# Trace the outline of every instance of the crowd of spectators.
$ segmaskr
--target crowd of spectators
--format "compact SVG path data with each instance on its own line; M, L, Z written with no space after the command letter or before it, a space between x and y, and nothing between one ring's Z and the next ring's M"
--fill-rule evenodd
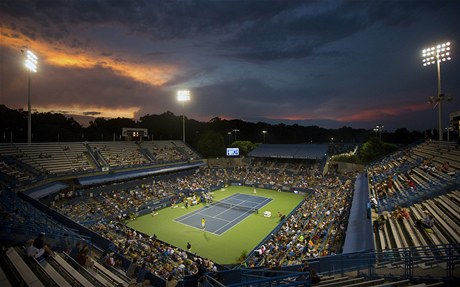
M109 186L103 191L96 195L89 191L83 192L71 192L63 193L59 196L51 203L52 207L57 209L63 214L68 216L78 222L82 222L98 220L104 218L118 217L120 218L128 216L131 209L134 212L139 211L141 208L159 200L176 196L168 182L154 180L150 183L144 183L131 187L127 187L123 188L116 184Z
M308 196L303 202L301 206L290 216L276 233L271 235L269 239L255 252L249 262L250 267L261 266L272 269L285 265L300 264L304 259L313 258L340 253L342 246L347 225L352 196L354 188L354 182L351 178L344 180L337 177L324 178L316 184L315 191Z
M269 170L258 167L246 166L244 167L237 167L227 171L229 181L230 180L241 181L248 185L259 184L267 184L272 186L276 189L284 187L295 188L309 188L315 185L322 180L322 176L316 172L314 175L306 174L303 172L295 173L286 171L282 171L276 168Z
M154 274L165 279L169 278L172 274L177 280L187 275L194 275L198 273L200 264L202 264L210 271L217 271L216 267L212 261L198 256L158 240L153 236L147 236L128 227L122 222L114 220L109 222L101 221L91 227L92 230L100 234L113 242L118 252L122 254L133 262L140 264L145 264L145 268Z
M284 174L276 175L276 171L267 174L252 168L244 170L240 169L228 170L220 169L200 168L193 174L165 179L156 179L123 189L117 184L109 186L98 194L93 194L89 191L81 192L68 192L57 198L51 205L62 213L79 222L88 224L89 228L114 242L117 250L128 258L135 261L139 260L146 263L146 267L154 273L164 278L168 278L172 274L177 278L189 274L195 274L198 269L196 258L190 258L188 253L157 240L153 237L146 237L126 227L123 223L128 214L127 210L138 209L151 202L170 197L172 202L181 202L191 195L212 191L215 186L222 185L231 178L248 181L248 174L262 183L292 186L295 182L302 186L309 186L322 180L317 177ZM208 260L202 259L205 266L212 269L214 265Z
M222 185L231 180L272 185L275 190L281 187L296 188L307 188L314 190L297 211L288 219L279 232L273 235L265 245L265 251L253 258L252 265L265 265L269 267L298 263L307 258L340 253L345 233L353 186L352 178L346 180L338 177L321 177L316 169L306 175L302 167L298 173L290 171L279 172L276 167L269 170L260 166L247 166L228 169L213 169L205 167L199 169L193 174L165 179L156 178L150 181L127 188L121 188L117 185L109 186L110 191L91 196L88 192L72 194L70 199L66 196L53 202L54 207L74 220L82 222L92 220L88 227L114 243L117 251L135 262L145 263L146 268L156 275L166 279L173 275L177 280L183 276L198 273L200 261L209 271L215 267L212 262L160 241L154 236L149 237L124 226L128 209L139 208L149 202L169 197L173 203L183 202L189 196L212 191L218 184ZM318 168L318 164L305 169Z

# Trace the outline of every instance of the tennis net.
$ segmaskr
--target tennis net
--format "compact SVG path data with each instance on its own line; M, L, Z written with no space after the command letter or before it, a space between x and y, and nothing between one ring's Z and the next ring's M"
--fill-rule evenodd
M225 207L223 208L238 210L247 212L256 213L258 212L258 209L255 207L249 207L240 205L232 204L224 202L214 202L209 205L212 206Z

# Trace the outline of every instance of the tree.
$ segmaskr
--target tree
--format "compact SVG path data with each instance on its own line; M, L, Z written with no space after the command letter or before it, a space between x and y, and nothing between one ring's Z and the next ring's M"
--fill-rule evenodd
M397 150L397 149L396 145L382 142L377 138L371 138L369 141L364 144L360 151L361 160L365 164L369 163L384 156L393 152Z
M212 130L208 130L201 134L199 138L198 137L197 149L201 154L202 156L207 157L217 157L225 155L225 149L224 140L221 134Z
M237 142L233 142L231 146L234 147L236 147L240 149L240 155L245 156L251 151L256 148L257 145L250 141L235 141Z

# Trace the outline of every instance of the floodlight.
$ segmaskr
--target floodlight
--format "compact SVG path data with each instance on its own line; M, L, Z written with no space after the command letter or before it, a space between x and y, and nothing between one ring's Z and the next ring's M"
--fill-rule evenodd
M451 61L451 55L450 51L451 43L449 42L444 43L438 44L429 48L422 50L422 60L423 66L427 66L437 64L437 70L438 90L437 97L433 100L438 106L438 127L439 139L441 142L443 138L442 119L442 115L441 102L445 99L441 95L441 73L440 67L442 62Z
M182 138L184 144L185 142L185 117L184 113L185 109L185 102L190 100L190 91L188 90L179 90L177 93L177 100L182 103L183 113L182 113L183 131Z
M28 49L25 53L25 60L24 64L28 71L29 71L28 76L28 123L27 138L29 145L31 142L31 137L32 139L31 132L31 72L32 72L36 73L37 71L38 58L34 53L29 50ZM23 53L25 52L21 50Z

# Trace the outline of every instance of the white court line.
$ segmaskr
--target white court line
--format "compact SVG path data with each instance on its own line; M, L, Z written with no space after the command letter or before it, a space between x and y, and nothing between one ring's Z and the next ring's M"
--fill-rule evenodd
M188 219L190 217L197 213L200 213L201 215L201 210L205 208L211 208L215 206L209 204L209 205L202 207L199 209L191 212L191 213L178 217L178 218L182 218L180 220ZM240 195L240 193L239 193L228 196L221 201L218 202L222 202L227 199L234 197L238 195ZM220 213L216 215L220 215L222 213ZM176 221L180 221L175 219L174 219ZM214 216L210 216L210 217L214 217L215 218Z
M218 229L215 231L217 232L231 223L235 222L236 221L238 222L234 224L233 225L232 227L236 225L243 220L238 220L239 218L243 216L248 217L248 216L246 216L249 213L250 216L250 213L248 212L243 212L242 214L235 218L230 222L229 222L226 224L222 226ZM232 228L227 229L226 231L230 229ZM224 230L224 232L222 234L226 232Z
M178 223L179 223L185 226L190 227L194 229L206 232L213 234L217 236L221 236L223 234L218 234L214 232L216 231L211 231L205 228L204 230L200 227L198 227L185 223L181 221L177 221L174 219L171 220ZM213 219L221 220L222 219L216 218ZM225 221L227 220L223 220L221 221Z
M217 232L231 223L237 221L232 227L238 224L243 220L236 220L238 219L242 216L247 214L248 212L250 216L250 213L252 212L248 211L241 214L241 215L235 218L230 222L224 225L215 231ZM258 209L264 206L273 199L269 198L265 198L265 200L261 203L263 203L268 200L268 202L267 202L259 207L260 206L255 207ZM231 229L232 228L229 228L222 233L220 234L224 234L227 231ZM245 218L248 217L247 215ZM229 210L231 210L230 208Z
M213 232L211 231L207 232L220 236L242 221L238 219L243 216L247 217L253 212L250 210L247 211L237 210L243 212L242 214L235 218L234 217L231 221L216 217L218 216L233 209L234 208L223 207L225 206L219 206L217 201L217 204L201 208L192 212L184 217L180 217L179 216L180 220L173 219L173 221L178 222L182 224L199 230L203 230L203 229L187 224L182 221L188 219L195 215L205 216L211 218L221 221L228 222ZM244 199L240 199L234 198L240 195L247 195L238 193L225 198L218 202L222 202L236 206L241 206L254 209L258 209L264 206L272 200L272 198L267 198L267 197L248 195L251 197L255 197L264 198L264 200L253 207L248 207L240 204L246 202L256 203L256 202ZM208 214L203 214L204 208L211 208L215 207L219 207L227 209L213 216L207 215ZM215 233L232 223L235 224L220 234ZM234 204L225 202L226 199L230 199L240 201L238 204Z

